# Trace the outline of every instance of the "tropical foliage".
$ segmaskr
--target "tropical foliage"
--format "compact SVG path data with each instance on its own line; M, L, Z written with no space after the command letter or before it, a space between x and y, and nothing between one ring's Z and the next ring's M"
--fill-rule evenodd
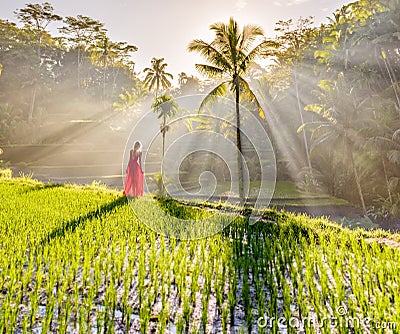
M137 50L136 46L121 42L113 42L106 36L107 30L101 22L83 15L62 17L56 14L52 5L46 2L42 4L29 4L15 12L19 24L0 19L0 62L2 66L2 73L0 81L0 107L6 112L1 115L1 125L2 143L30 143L45 142L53 137L48 129L55 123L67 123L69 119L91 117L94 109L99 119L110 115L113 103L121 93L136 87L138 81L134 72L131 53ZM48 30L49 24L58 21L61 37L53 37Z
M195 65L200 74L210 79L204 80L182 72L178 76L178 88L172 85L173 74L167 72L167 64L163 58L152 58L150 67L143 70L143 81L135 71L132 56L137 47L124 42L112 41L104 24L97 20L83 15L60 17L50 3L30 4L15 11L17 22L0 20L0 144L33 143L47 143L62 139L64 132L49 130L75 119L95 119L99 122L114 118L117 113L126 117L137 117L140 104L145 100L149 107L158 102L146 100L152 90L156 97L185 95L202 92L208 94L202 103L202 108L217 95L228 94L237 102L246 103L263 120L277 155L279 181L293 180L302 190L327 193L347 200L369 214L399 215L400 109L400 67L399 48L400 4L398 0L373 1L360 0L341 7L331 16L328 23L316 27L311 17L277 22L274 37L265 38L260 27L256 25L246 25L241 29L233 18L226 23L215 23L209 26L215 37L211 42L195 39L189 44L189 51L200 53L206 63ZM237 124L236 143L241 150L240 125L240 107L234 116ZM48 30L50 23L58 23L61 37L55 37ZM268 58L270 65L262 66L256 63L257 58ZM163 130L167 129L163 117Z
M307 189L319 190L324 189L333 195L344 198L361 207L365 213L379 212L385 215L397 212L398 204L393 195L399 193L398 142L398 130L400 126L399 90L398 81L400 67L398 35L400 2L396 1L356 1L336 11L328 24L313 29L310 20L278 22L276 41L281 45L269 73L259 83L260 103L271 106L266 111L273 128L280 127L279 135L275 132L279 159L285 161L290 176ZM376 210L384 201L389 209ZM302 149L310 155L299 154ZM296 130L300 137L295 141ZM285 179L289 175L281 174Z

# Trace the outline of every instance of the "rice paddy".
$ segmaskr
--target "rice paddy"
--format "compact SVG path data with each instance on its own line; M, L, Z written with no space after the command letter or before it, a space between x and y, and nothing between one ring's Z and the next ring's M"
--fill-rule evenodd
M262 220L253 225L249 224L247 210L239 210L234 220L221 231L206 238L186 241L155 232L141 222L120 192L100 186L85 186L46 184L25 178L5 179L0 180L0 333L75 333L292 333L378 333L397 332L400 325L400 247L400 236L378 230L346 229L327 220L266 209ZM194 207L171 200L158 199L159 208L181 219L196 219L209 216L209 208ZM221 219L228 215L226 208L215 206L220 212ZM163 218L155 214L151 219L156 223ZM134 204L146 206L146 198ZM202 228L209 229L205 220Z

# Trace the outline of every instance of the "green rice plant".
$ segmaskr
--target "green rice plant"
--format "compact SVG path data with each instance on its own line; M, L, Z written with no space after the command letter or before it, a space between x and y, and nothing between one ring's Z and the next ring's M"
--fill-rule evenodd
M70 317L72 310L72 304L69 298L67 298L65 303L64 306L64 311L63 315L61 319L59 319L59 328L60 332L66 332L69 323ZM100 327L98 324L98 328L101 328L101 324Z
M160 311L158 320L159 320L158 324L159 332L163 334L167 326L169 319L170 307L168 302L166 301L165 300Z
M248 272L246 269L244 272L243 279L242 292L242 296L245 314L245 319L247 326L248 333L250 334L252 329L253 323L253 318L251 301L250 294L250 284L248 276Z
M39 293L42 281L43 276L42 274L41 267L38 267L36 273L36 280L34 290L31 294L30 297L30 329L33 330L35 321L36 312L38 308L39 297Z
M74 328L77 328L77 325L79 317L79 306L80 296L79 285L77 284L73 286L73 301L74 299L73 307L73 311L72 309L73 315L73 320ZM76 275L74 272L74 277L76 277Z
M230 263L230 270L229 272L230 284L228 292L228 299L230 318L230 325L234 327L234 313L237 302L237 289L238 291L237 282L237 278L235 273L235 269L233 267L232 263Z
M92 309L94 304L95 290L93 285L91 285L88 290L84 303L84 307L83 308L85 311L85 319L84 317L85 324L87 328L87 332L91 331L90 330L90 326L91 318L90 319Z
M223 294L224 286L225 282L223 281L222 270L222 265L219 260L217 262L215 275L214 284L214 289L216 300L217 312L221 313L222 312Z
M188 293L184 293L183 299L182 302L182 313L184 324L185 331L187 334L189 330L190 320L191 311L192 311L190 294Z
M208 311L209 297L210 295L206 292L204 293L203 291L202 300L202 306L201 319L201 323L203 331L203 333L206 333L207 322L208 318Z
M151 316L151 312L149 300L146 297L146 301L142 304L141 304L139 312L140 322L140 328L142 333L147 333L148 331L150 318Z
M131 276L130 266L128 264L128 270L124 272L123 277L123 291L121 300L122 318L127 329L128 328L130 327L130 315L131 317L130 311L130 307L128 301L129 294L130 288L130 281L129 276ZM92 291L94 292L93 288Z
M286 280L287 279L283 279L282 281L282 285L283 305L283 310L284 316L286 319L286 323L289 324L292 316L291 305L291 300L290 289L289 285ZM294 333L294 328L288 325L287 327L288 333Z
M21 330L23 334L24 334L28 333L28 329L29 323L28 316L24 315L21 323Z
M96 324L97 332L99 333L106 332L105 312L106 312L104 308L102 308L96 312Z
M228 325L229 309L229 305L226 303L225 302L222 308L222 317L221 315L222 323L222 330L223 334L224 334L228 333Z
M41 324L43 332L50 332L51 330L51 323L53 318L56 301L56 298L52 295L48 296L46 302L46 306L45 317L43 318L42 325Z
M198 291L199 285L200 267L198 263L196 262L194 262L192 268L192 275L190 285L191 299L191 303L194 305L192 306L196 306L196 292Z
M184 328L185 326L183 316L182 314L179 314L177 318L176 325L176 333L179 334L183 334L184 332Z

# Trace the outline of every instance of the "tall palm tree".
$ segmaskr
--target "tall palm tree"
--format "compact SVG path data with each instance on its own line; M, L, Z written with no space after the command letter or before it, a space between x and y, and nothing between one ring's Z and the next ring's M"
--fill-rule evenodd
M166 94L164 94L155 98L153 103L151 107L152 107L154 111L157 115L159 119L162 118L162 122L160 125L160 131L162 135L162 159L164 158L165 150L165 139L166 133L169 129L169 127L166 123L168 118L172 116L176 113L178 109L178 105L174 101L173 97ZM162 185L162 195L165 191L164 185ZM163 178L163 175L160 176Z
M188 47L189 52L199 52L209 64L196 64L196 69L202 74L212 78L218 77L223 78L223 81L209 93L201 103L200 110L209 102L213 101L217 96L221 96L227 93L228 87L235 94L236 110L236 143L238 151L238 163L239 197L242 202L244 198L243 187L243 169L241 156L242 152L240 126L240 99L244 98L254 103L261 118L265 118L264 112L259 103L255 95L250 88L248 83L244 78L248 69L257 57L266 55L266 51L273 43L265 40L262 28L255 25L245 25L241 31L236 21L231 17L228 24L215 22L209 27L215 34L214 40L210 43L197 39L193 40Z
M164 58L152 58L151 63L151 68L146 68L142 71L147 72L146 78L145 76L144 82L150 90L155 89L157 99L158 95L161 88L167 90L171 85L169 79L173 79L173 75L165 71L168 64L164 62Z
M160 117L163 120L160 126L160 131L162 135L163 139L162 150L162 156L164 157L165 138L166 132L170 129L166 124L168 118L172 116L176 113L178 109L178 105L174 101L173 97L166 94L164 94L154 99L152 106L159 119Z

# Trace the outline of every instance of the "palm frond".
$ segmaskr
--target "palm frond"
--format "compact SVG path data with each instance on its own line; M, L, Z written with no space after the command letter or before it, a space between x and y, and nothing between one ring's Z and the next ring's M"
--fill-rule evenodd
M161 84L164 90L165 89L166 89L171 86L171 82L166 78L161 78Z
M314 151L316 148L324 143L332 137L331 134L327 133L325 135L318 138L313 141L312 142L310 146L310 153Z
M338 133L335 128L331 127L333 125L328 122L311 122L305 124L309 124L309 127L311 131L311 138L310 136L311 141L317 141L319 138L327 136L331 138L333 143L335 141L334 139L338 137Z
M265 115L264 111L255 94L254 94L246 80L245 81L242 77L238 77L240 82L240 84L243 88L244 86L244 97L255 105L257 109L257 111L259 115L262 119L265 119Z
M316 123L317 122L307 122L298 127L297 131L295 132L300 133L303 131L309 131L313 132L320 126L321 126L320 122ZM322 124L326 124L324 123L322 123Z
M218 35L222 35L226 33L226 24L222 22L217 22L210 25L209 29L213 31Z
M392 138L393 140L397 140L400 141L400 129L398 129L393 133Z
M173 79L174 78L172 74L170 73L164 73L165 76L171 78L169 79Z
M241 62L240 61L239 67L242 73L245 73L250 63L254 61L257 58L261 56L267 46L267 41L263 41L251 50L248 54L243 56Z
M260 26L256 25L249 24L244 26L240 37L239 44L239 49L244 52L247 52L252 45L256 39L264 35L263 29Z
M215 46L211 44L198 39L195 39L189 44L188 49L189 52L197 52L205 58L211 64L216 67L222 68L226 70L231 70L232 66L223 53L218 50Z
M203 64L195 64L195 68L203 75L211 77L216 77L220 76L226 72L223 69L209 65Z
M218 96L219 97L223 96L226 94L227 90L226 83L227 85L228 81L224 81L226 82L223 82L213 89L203 100L199 108L199 112L203 110L207 104L215 102Z
M388 153L388 157L389 161L394 162L392 163L400 164L400 150L390 150Z
M388 138L381 136L376 136L374 137L368 138L363 144L363 148L375 151L378 150L389 150L393 148L393 141Z

